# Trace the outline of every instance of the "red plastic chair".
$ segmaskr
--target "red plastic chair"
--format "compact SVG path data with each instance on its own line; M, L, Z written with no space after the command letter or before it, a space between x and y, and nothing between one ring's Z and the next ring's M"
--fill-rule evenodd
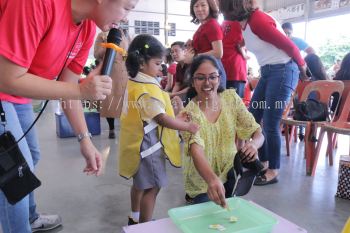
M298 121L294 120L289 117L282 120L283 123L287 125L302 126L306 126L305 139L304 138L305 144L306 170L308 175L314 175L315 171L316 147L316 141L317 143L316 135L318 127L326 122L320 122ZM341 96L344 88L344 84L340 81L326 80L320 80L318 81L314 81L310 83L305 86L299 101L305 101L308 99L310 92L316 92L318 97L318 101L328 106L329 106L330 100L333 93L337 93ZM334 121L333 120L334 116L330 116L330 122Z
M312 82L310 81L299 81L299 82L291 98L289 103L283 113L281 123L284 127L284 133L286 145L287 156L290 156L290 147L292 139L292 135L294 135L294 142L298 141L297 140L297 133L296 126L302 125L305 126L307 125L304 122L296 121L292 119L292 114L293 112L292 107L294 98L296 98L300 99L303 92L306 86Z
M343 81L344 85L344 90L342 94L340 99L339 114L335 117L333 122L324 123L321 127L319 138L316 149L316 153L314 167L316 167L317 161L320 151L324 134L327 133L328 142L326 155L329 157L329 162L332 167L333 163L333 150L336 144L337 134L350 135L350 121L349 123L350 115L350 81ZM350 150L349 153L350 156Z

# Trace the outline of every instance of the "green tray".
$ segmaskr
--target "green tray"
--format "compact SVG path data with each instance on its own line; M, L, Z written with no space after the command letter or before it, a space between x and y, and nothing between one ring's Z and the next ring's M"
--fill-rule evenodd
M227 202L230 208L230 212L211 202L175 208L169 210L168 213L170 217L177 227L181 229L185 233L213 233L217 232L228 233L271 233L273 226L277 223L277 219L265 210L241 198L234 197L226 199ZM222 231L215 229L210 229L208 226L212 224L219 224L225 227L226 229ZM229 217L232 216L238 217L238 221L234 223L229 223Z

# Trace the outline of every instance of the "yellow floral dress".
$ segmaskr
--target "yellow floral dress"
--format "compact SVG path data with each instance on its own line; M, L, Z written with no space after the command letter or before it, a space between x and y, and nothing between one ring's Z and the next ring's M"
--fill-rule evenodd
M251 138L252 134L260 127L255 121L253 116L247 109L241 99L234 90L227 90L219 94L221 105L221 112L216 122L212 123L207 120L204 114L196 103L192 101L183 110L191 115L192 121L200 124L200 130L194 135L187 132L183 133L183 138L185 143L184 148L184 157L183 161L184 171L184 179L185 191L190 197L194 197L199 194L207 192L207 184L199 174L195 167L189 150L192 143L196 143L203 147L207 159L211 167L224 184L227 179L227 174L233 165L233 160L237 150L235 143L236 134L241 139L247 140Z

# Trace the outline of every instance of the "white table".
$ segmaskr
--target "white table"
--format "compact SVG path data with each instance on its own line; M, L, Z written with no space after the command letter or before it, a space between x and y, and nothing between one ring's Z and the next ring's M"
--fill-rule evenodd
M182 233L180 229L177 228L170 218L166 218L139 224L130 226L126 226L122 228L122 233ZM307 231L293 223L282 217L272 212L253 202L251 202L260 208L265 209L278 219L278 223L274 227L272 233L307 233Z

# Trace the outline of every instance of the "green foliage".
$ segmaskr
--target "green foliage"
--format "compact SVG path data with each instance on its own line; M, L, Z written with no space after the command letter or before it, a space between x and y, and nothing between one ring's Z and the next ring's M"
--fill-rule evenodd
M342 59L346 54L350 52L350 37L340 36L342 37L340 37L336 39L328 39L325 45L321 46L319 55L322 61L326 68L330 67L334 64L337 59Z

